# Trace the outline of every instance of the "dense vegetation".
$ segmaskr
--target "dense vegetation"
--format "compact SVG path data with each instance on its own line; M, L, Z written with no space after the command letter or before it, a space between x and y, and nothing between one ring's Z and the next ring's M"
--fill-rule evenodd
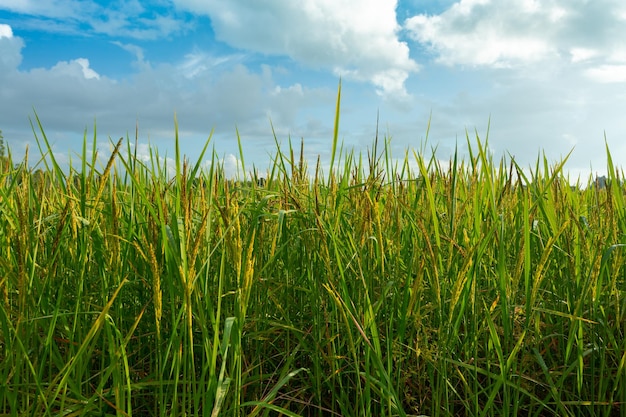
M170 176L156 152L147 164L135 157L128 140L117 143L107 166L98 166L94 145L69 172L57 166L42 128L36 135L46 157L30 170L27 158L16 166L6 158L0 176L0 410L1 415L253 416L257 415L350 416L387 416L618 415L626 399L625 284L626 214L621 172L614 168L608 151L608 187L595 187L593 181L572 188L559 165L551 166L542 158L527 174L513 161L493 162L481 140L467 140L471 155L463 161L455 156L446 167L419 151L394 160L388 147L375 144L366 156L342 151L334 138L331 173L323 174L319 164L311 171L290 145L278 148L264 183L252 174L229 182L215 154L209 170L188 161L177 154Z

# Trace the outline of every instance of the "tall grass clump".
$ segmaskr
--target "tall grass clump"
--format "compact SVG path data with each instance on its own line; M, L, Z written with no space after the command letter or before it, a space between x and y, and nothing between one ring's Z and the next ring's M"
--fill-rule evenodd
M90 147L86 136L80 160L65 170L57 163L38 118L33 129L44 157L30 169L28 156L15 166L10 157L3 161L0 177L0 415L270 416L491 416L514 415L619 416L626 399L625 287L626 231L623 172L615 167L607 148L608 186L600 188L592 179L571 187L560 163L551 166L542 155L530 170L512 160L493 161L486 141L467 137L468 158L455 154L446 165L420 150L394 159L389 142L376 139L366 156L346 150L337 141L339 105L329 172L324 173L319 161L310 169L304 158L304 144L279 143L264 181L255 172L229 180L209 140L195 163L180 155L176 136L175 166L167 166L155 149L147 163L139 158L127 138L114 143L107 164L98 163L95 133Z

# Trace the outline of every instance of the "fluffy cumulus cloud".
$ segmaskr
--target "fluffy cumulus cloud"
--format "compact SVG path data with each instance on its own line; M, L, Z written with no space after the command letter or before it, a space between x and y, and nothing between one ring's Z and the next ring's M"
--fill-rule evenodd
M158 64L153 67L148 63L128 79L118 80L100 75L87 58L80 57L67 61L60 61L48 68L42 67L25 71L19 69L23 42L18 36L11 39L0 39L0 83L3 87L0 96L12 106L4 106L0 120L7 126L22 123L34 108L47 122L47 126L52 129L75 129L96 118L99 124L108 128L116 135L127 132L138 121L158 131L167 130L172 126L175 111L189 118L190 123L185 126L193 130L204 130L208 134L214 122L234 128L236 120L248 120L263 116L263 108L253 109L258 103L259 92L264 86L262 77L241 67L230 68L219 74L207 72L197 74L191 84L185 72L172 64ZM245 106L228 102L223 90L237 91L235 100L250 104Z
M399 97L406 95L405 82L411 73L418 70L418 64L409 57L409 49L406 43L399 40L398 35L399 28L396 18L397 0L309 0L296 2L289 0L239 0L233 1L211 0L174 0L179 7L197 13L207 14L211 19L217 37L228 44L240 48L268 54L286 55L299 62L314 68L331 68L336 74L353 79L373 83L381 94Z
M1 29L5 35L0 38L0 127L18 159L28 143L31 149L37 149L28 120L35 110L53 144L55 155L66 155L81 148L84 128L91 129L95 120L100 144L106 149L109 137L114 139L127 135L134 136L134 127L139 126L140 140L147 140L158 149L171 149L175 114L179 122L182 152L193 157L213 130L213 143L220 155L237 152L235 129L239 130L244 146L272 146L273 140L270 119L278 129L296 125L298 134L308 138L312 129L307 125L313 112L321 105L334 104L334 88L311 88L277 82L271 68L266 66L256 70L246 66L240 55L213 55L207 52L192 51L166 63L150 62L139 45L115 42L135 60L135 71L124 78L116 79L102 74L89 58L79 56L44 66L27 69L20 68L25 42L18 36L6 36L14 31L10 27ZM256 148L256 155L265 163L266 153Z
M6 24L0 24L0 38L12 38L13 36L12 27Z
M435 65L427 65L424 74L436 69L442 74L450 74L450 83L458 91L457 96L445 99L432 98L433 129L430 136L436 136L439 129L450 129L438 136L443 137L458 133L460 121L472 131L475 125L483 135L487 118L491 116L490 145L497 153L515 155L519 162L532 161L539 151L545 151L550 160L558 160L574 149L567 166L574 172L589 172L589 166L601 172L606 157L603 152L605 135L615 160L626 160L626 149L622 139L626 131L623 117L619 113L626 103L623 85L626 81L626 4L621 0L458 0L439 12L417 14L403 21L403 27L411 41L410 45L425 52ZM439 87L447 86L440 76Z
M576 63L591 66L598 65L597 69L590 68L589 76L599 78L606 75L609 80L622 81L623 77L614 75L626 61L626 48L622 40L626 37L626 4L621 0L511 0L506 2L495 0L461 0L439 15L419 14L406 20L404 26L411 38L430 47L439 62L449 65L489 66L494 67L514 67L554 60L559 60L566 63Z
M615 160L626 160L624 117L626 72L626 3L622 0L438 0L430 13L410 14L406 0L154 0L159 9L148 8L143 0L117 2L105 11L99 0L0 0L0 9L23 13L0 27L0 127L13 149L20 140L33 142L28 120L34 107L60 156L81 147L84 126L90 129L95 118L103 149L108 148L107 137L134 136L135 125L139 123L139 155L148 158L147 138L158 149L172 149L174 118L177 114L183 153L194 156L213 128L218 158L230 172L237 172L235 129L240 133L245 154L264 162L275 146L269 121L280 138L304 138L312 159L329 149L336 94L336 74L344 77L342 100L341 137L349 145L369 146L376 128L376 112L380 109L382 131L390 133L401 155L406 145L418 147L428 120L432 120L429 138L439 151L454 149L454 141L477 128L482 138L491 115L489 146L497 153L514 155L522 165L534 162L538 151L545 150L553 161L577 147L569 161L580 171L603 165L604 130ZM68 33L103 38L108 37L130 70L121 75L106 70L97 54L86 51L66 53L62 58L24 67L21 60L26 44L19 34L34 30L61 36ZM207 37L189 37L189 45L159 61L146 38L165 39L172 34L200 34L206 15L219 42L204 43ZM377 100L363 82L371 83L384 98ZM401 112L392 98L407 98ZM196 24L187 33L182 21Z
M0 81L2 78L2 74L8 74L9 71L18 67L22 60L21 50L24 44L21 38L13 36L13 32L11 26L7 25L0 25Z
M85 79L100 79L100 75L90 67L89 59L84 58L79 58L69 62L63 61L58 63L49 71L54 74L63 75L76 79L84 78Z

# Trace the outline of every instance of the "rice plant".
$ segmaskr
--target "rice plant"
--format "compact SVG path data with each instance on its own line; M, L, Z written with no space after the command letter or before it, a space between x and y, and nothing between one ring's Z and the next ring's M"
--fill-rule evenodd
M591 179L572 188L561 163L550 165L542 155L529 171L511 158L493 161L486 140L467 136L468 158L462 159L457 152L446 165L421 150L394 157L388 140L376 137L367 155L353 153L338 142L339 99L329 173L318 163L310 170L304 158L304 147L276 140L276 150L262 182L256 170L229 180L209 139L196 162L179 154L177 133L175 166L166 166L156 149L148 163L138 159L128 137L112 143L111 157L104 167L98 163L95 132L91 144L86 136L80 159L67 170L58 165L38 118L32 128L43 157L31 165L28 156L18 164L5 157L0 174L0 382L0 415L66 416L97 415L176 416L487 416L520 415L619 416L626 398L625 290L626 230L623 172L615 167L607 148L608 184L601 188Z

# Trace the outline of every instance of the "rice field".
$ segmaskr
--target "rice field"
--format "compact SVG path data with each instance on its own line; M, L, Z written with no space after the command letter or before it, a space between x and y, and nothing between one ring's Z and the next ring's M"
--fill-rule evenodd
M129 138L118 141L107 164L97 164L96 141L85 138L81 159L67 171L58 166L39 120L33 130L45 158L39 161L3 159L0 182L0 416L6 416L606 416L624 415L626 396L626 221L624 173L614 166L607 148L608 183L600 188L593 178L572 187L560 163L551 165L541 156L530 170L510 160L493 161L483 140L468 136L469 157L454 156L446 165L422 151L409 151L399 159L391 155L389 141L376 138L366 155L344 150L338 142L339 104L330 169L306 165L302 145L281 145L278 139L268 173L247 172L235 180L228 179L209 140L197 161L190 161L176 151L175 166L165 167L156 150L148 163L137 158ZM201 163L207 158L214 162L207 169Z

